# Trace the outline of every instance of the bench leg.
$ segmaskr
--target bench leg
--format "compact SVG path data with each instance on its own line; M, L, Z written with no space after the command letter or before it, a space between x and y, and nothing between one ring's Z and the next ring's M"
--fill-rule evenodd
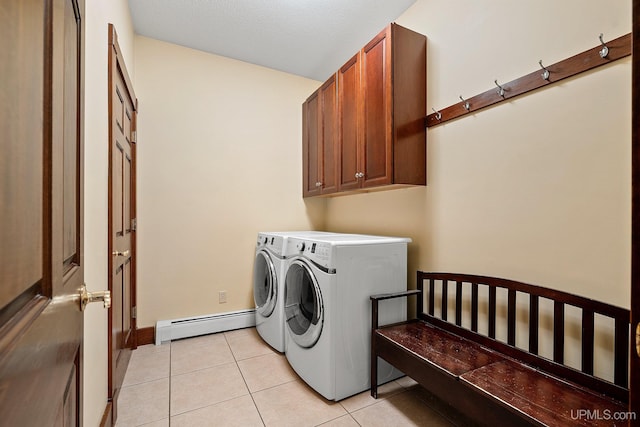
M377 399L377 390L378 386L377 381L377 371L378 359L377 355L375 351L375 346L374 341L372 336L371 349L371 366L370 371L371 371L370 375L371 395L373 398Z

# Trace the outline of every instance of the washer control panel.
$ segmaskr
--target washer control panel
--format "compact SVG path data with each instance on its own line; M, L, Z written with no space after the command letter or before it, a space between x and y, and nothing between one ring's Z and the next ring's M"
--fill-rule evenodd
M256 248L267 248L273 252L278 255L282 255L284 244L284 238L281 236L276 236L267 234L259 233L257 239Z

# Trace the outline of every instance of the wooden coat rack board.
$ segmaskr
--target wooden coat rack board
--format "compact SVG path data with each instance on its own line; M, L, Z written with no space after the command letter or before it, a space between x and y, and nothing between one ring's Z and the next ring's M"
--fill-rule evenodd
M496 87L468 99L461 98L460 102L428 115L424 121L427 128L436 126L459 117L464 116L500 102L511 99L526 93L552 84L603 65L609 64L617 60L631 55L632 46L630 33L605 43L602 39L600 34L601 45L588 50L554 64L545 67L540 60L540 69L510 82L503 84L495 81Z

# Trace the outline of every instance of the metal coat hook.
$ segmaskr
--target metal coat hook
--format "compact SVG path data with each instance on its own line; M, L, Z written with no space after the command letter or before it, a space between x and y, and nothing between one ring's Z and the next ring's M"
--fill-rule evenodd
M542 60L540 60L539 63L540 67L545 71L542 74L542 78L547 81L548 81L550 77L550 73L548 69L542 64Z
M470 110L470 105L468 101L467 101L460 95L459 97L463 103L463 106L467 112L468 111Z
M433 107L432 109L436 115L437 116L435 116L438 121L440 121L442 117L442 114L438 111L436 111Z
M498 84L497 80L498 79L494 80L495 85L500 89L496 92L503 98L505 97L505 90L502 86Z
M599 36L599 39L603 47L602 48L599 52L599 54L601 58L605 58L607 57L609 53L609 49L606 45L603 40L603 34L602 32Z

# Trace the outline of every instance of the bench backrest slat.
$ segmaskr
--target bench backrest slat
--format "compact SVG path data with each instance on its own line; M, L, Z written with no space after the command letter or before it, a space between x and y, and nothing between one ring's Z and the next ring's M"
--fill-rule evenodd
M448 295L448 281L443 279L442 284L442 289L441 308L441 319L447 321L448 309L447 303L449 298L445 297Z
M523 361L536 368L589 388L598 390L620 401L626 401L628 396L629 330L629 310L561 291L504 279L463 274L441 273L429 273L418 271L418 287L423 293L423 298L418 298L418 316L423 320ZM594 376L594 364L597 332L596 315L613 320L614 349L613 382ZM570 319L574 309L581 311L580 357L582 366L579 370L565 364L565 345L566 333L574 330L565 330L565 319ZM553 355L551 359L540 356L540 320L553 315ZM519 311L528 307L519 308L517 302L523 297L529 297L528 311L528 351L517 346ZM449 320L449 282L455 283L455 319ZM496 338L497 320L506 315L506 343ZM553 304L552 313L541 313L541 298ZM470 328L463 326L463 313L470 314ZM441 298L439 317L435 313L438 292ZM465 289L470 289L471 297L470 304L466 300ZM481 328L480 322L481 312L483 321L486 314L486 329ZM427 313L423 311L425 297L427 305ZM427 279L428 283L428 295L424 292ZM486 330L486 334L478 331Z
M565 308L563 303L559 301L554 301L553 330L553 360L560 364L564 364L564 339L565 335L564 331L565 319Z
M582 355L582 371L590 375L594 375L594 312L590 310L583 310L582 315L582 347L581 351Z
M515 346L516 342L516 291L511 289L508 292L508 317L507 324L508 322L507 344Z
M456 281L456 320L455 322L457 326L462 326L462 282L458 281Z
M488 336L495 339L496 335L496 288L492 286L489 289L489 301L488 324Z
M538 342L539 337L538 335L539 313L539 295L530 295L529 316L529 352L536 355L538 354L539 345Z
M471 322L471 330L477 333L478 329L478 283L472 283L472 296L471 317L472 315Z
M614 346L615 350L614 373L614 382L625 387L628 387L629 372L629 326L630 320L616 319L615 324L615 337Z

